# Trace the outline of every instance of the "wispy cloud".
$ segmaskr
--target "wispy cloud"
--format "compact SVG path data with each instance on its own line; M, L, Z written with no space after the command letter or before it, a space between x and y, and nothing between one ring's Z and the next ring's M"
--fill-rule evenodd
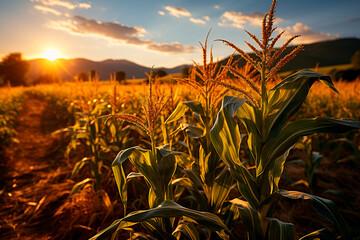
M147 43L147 48L153 50L161 52L165 52L173 54L188 53L192 53L195 49L195 47L191 46L185 46L179 43L180 42L166 43L157 43L153 42L148 44Z
M38 2L44 4L42 5L51 6L58 6L67 8L71 10L75 9L76 8L82 8L87 9L91 8L91 4L87 3L84 3L74 4L68 1L60 0L29 0L32 2Z
M196 18L192 17L192 15L187 9L183 8L176 7L172 6L167 6L163 8L166 10L167 10L168 14L174 16L178 18L183 17L188 17L189 21L190 21L197 24L206 24L206 22L210 20L210 18L209 16L205 16L202 18ZM165 12L161 11L159 11L158 14L163 15L165 15Z
M190 21L197 24L206 24L206 21L202 20L203 19L199 19L193 18L192 17L188 19L190 20Z
M262 20L264 15L260 13L256 13L246 14L239 12L235 12L231 11L231 12L226 11L221 17L221 21L222 22L218 23L219 26L234 27L242 29L246 25L248 24L257 26L261 26L262 24Z
M295 39L292 43L299 44L307 44L320 41L330 40L335 39L340 37L340 35L327 33L317 32L313 30L308 26L302 23L298 22L292 28L291 26L284 28L286 29L279 28L278 27L279 31L285 30L285 32L282 36L289 38L294 35L300 35L300 37Z
M180 8L172 6L165 6L164 9L168 11L169 14L178 18L181 17L190 17L191 15L189 11L188 10L184 8Z
M158 14L163 16L164 14L165 16L165 12L163 11L158 11Z
M219 9L222 8L218 5L214 5L215 10L216 9Z
M135 45L144 45L148 49L171 54L190 53L194 51L195 47L191 46L186 46L181 44L177 42L169 43L157 43L153 41L139 38L147 31L142 27L134 27L112 22L100 22L92 19L88 19L81 16L73 16L72 18L65 20L52 21L49 23L49 27L54 29L63 30L73 34L76 34L86 36L99 36L104 37L108 39L115 40L116 42Z
M346 21L351 22L356 22L360 21L360 17L352 17L354 18L350 18Z
M79 3L78 6L80 8L87 9L91 8L91 4L87 3Z
M41 5L35 5L34 8L39 11L43 13L44 14L50 13L58 16L62 15L62 13L54 9Z

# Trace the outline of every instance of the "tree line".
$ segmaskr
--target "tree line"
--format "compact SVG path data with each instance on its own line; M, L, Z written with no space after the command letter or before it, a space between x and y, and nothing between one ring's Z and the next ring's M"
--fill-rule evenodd
M29 62L22 58L22 53L10 53L2 58L0 65L0 86L6 85L15 86L21 86L41 84L52 83L56 82L61 81L59 78L50 72L44 73L40 75L34 79L30 79L28 74L30 69L30 65ZM93 81L99 78L97 70L91 70L88 72L84 71L80 72L74 76L74 81ZM125 71L121 70L115 72L110 75L110 79L116 80L120 83L125 82L127 76ZM166 71L159 69L155 73L158 77L162 77L168 75Z
M30 69L30 65L28 61L24 60L21 53L10 53L2 58L2 60L0 63L0 86L4 85L19 86L32 85L30 84L52 83L58 80L52 75L50 74L43 74L32 80L29 79L28 74ZM357 50L351 59L351 61L353 68L342 72L330 73L335 79L340 78L346 78L346 74L355 75L347 78L350 78L347 80L353 80L352 78L355 76L355 78L359 75L360 67L360 50ZM98 78L97 70L92 70L88 73L83 71L74 76L74 81L91 81ZM110 78L117 81L121 83L125 82L126 78L126 71L120 70L111 74ZM161 69L155 70L155 75L158 77L162 77L168 75L166 71ZM185 66L182 72L182 77L187 78L190 68Z

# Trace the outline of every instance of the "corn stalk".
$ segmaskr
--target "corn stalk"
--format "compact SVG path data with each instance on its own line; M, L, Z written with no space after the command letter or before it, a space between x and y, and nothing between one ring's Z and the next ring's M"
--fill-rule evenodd
M338 92L329 77L309 70L303 70L284 79L269 91L266 84L273 79L277 71L302 50L302 46L298 46L289 54L277 61L288 44L298 36L291 37L280 49L273 49L274 45L283 33L278 34L275 38L270 37L275 29L273 25L276 1L274 0L270 10L264 17L262 31L262 40L247 32L252 39L260 46L260 51L246 42L260 60L256 61L243 51L231 43L225 40L220 40L234 49L250 64L259 72L261 79L259 88L249 79L238 74L258 96L259 100L255 97L247 100L229 96L223 98L222 105L210 134L213 145L223 161L230 169L231 176L237 181L238 188L241 194L246 200L234 199L230 201L239 209L241 217L248 230L248 239L294 239L294 226L290 223L285 223L271 217L273 209L279 196L295 199L311 200L315 209L336 226L334 235L348 237L350 232L348 226L332 202L309 194L279 189L279 182L284 168L284 164L290 150L300 137L320 133L334 133L347 131L360 128L360 122L349 119L335 119L320 117L290 121L291 117L295 115L307 97L309 90L317 80L334 91ZM245 127L247 134L247 144L255 164L249 170L243 163L239 155L241 136L236 119ZM239 88L222 83L220 84L235 90ZM245 98L251 96L251 92L245 94ZM236 69L230 70L237 73Z

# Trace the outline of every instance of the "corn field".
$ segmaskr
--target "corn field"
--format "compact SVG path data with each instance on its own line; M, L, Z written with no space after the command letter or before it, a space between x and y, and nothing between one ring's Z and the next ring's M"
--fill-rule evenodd
M282 54L286 48L297 36L290 37L279 49L274 47L283 33L273 37L276 0L274 0L269 12L265 14L260 37L247 33L254 44L247 43L258 58L254 59L234 44L224 39L215 40L231 48L248 63L240 68L231 58L225 66L218 66L208 48L209 33L201 44L203 63L195 64L187 78L173 78L169 83L160 83L151 71L147 84L120 84L116 82L65 83L24 88L1 89L0 106L0 134L2 155L11 154L11 149L19 150L21 139L17 139L16 118L21 114L24 101L32 97L47 103L47 115L59 122L46 133L57 142L56 147L61 154L60 161L44 180L39 181L32 195L16 191L16 184L1 190L2 199L9 207L3 207L0 222L3 229L3 237L16 236L18 228L30 228L49 220L55 230L51 234L52 239L268 239L360 239L360 199L358 177L360 150L360 95L359 82L333 82L328 76L304 69L282 79L276 73L302 49L301 45L287 55ZM16 215L8 213L24 205Z

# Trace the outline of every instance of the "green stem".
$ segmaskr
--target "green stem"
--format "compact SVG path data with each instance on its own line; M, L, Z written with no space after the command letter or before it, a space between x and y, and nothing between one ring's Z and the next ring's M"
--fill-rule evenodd
M157 163L157 152L155 140L153 131L150 136L151 145L152 147L151 156L151 160L153 167L155 167Z
M261 73L261 113L262 117L261 126L261 130L264 142L266 140L267 136L266 132L265 120L267 112L268 104L268 100L266 84L266 49L263 54L262 66Z
M205 108L205 117L204 121L206 133L205 137L206 139L206 148L207 146L206 152L208 152L210 148L211 141L210 136L210 101L211 95L210 97L208 91L208 87L206 84L206 91Z

